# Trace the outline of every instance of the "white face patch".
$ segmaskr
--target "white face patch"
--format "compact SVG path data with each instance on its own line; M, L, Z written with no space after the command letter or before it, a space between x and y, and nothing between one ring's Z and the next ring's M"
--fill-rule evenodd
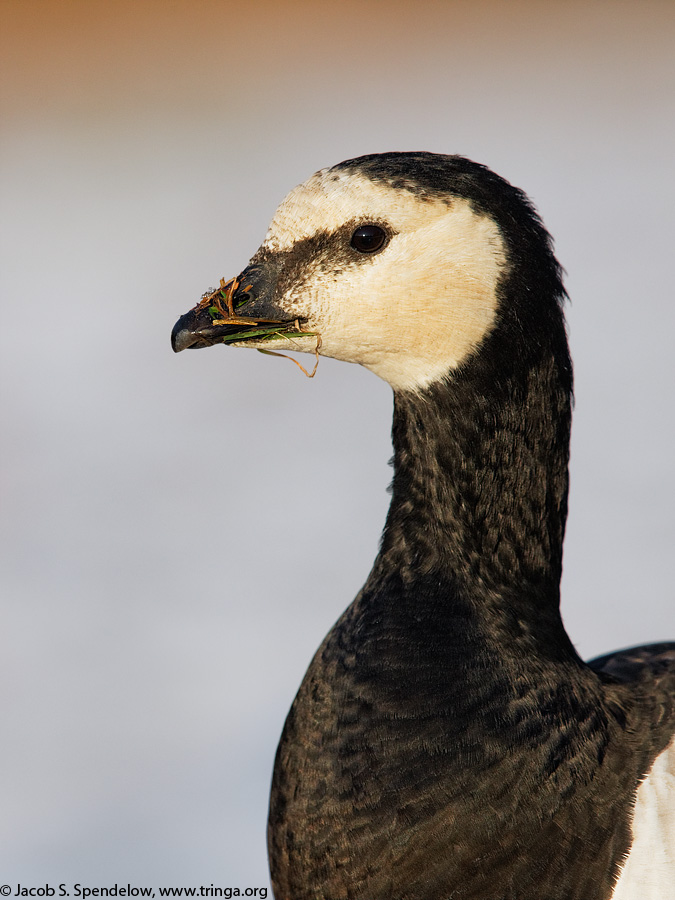
M385 224L394 233L385 249L365 259L349 247L349 236L334 267L324 254L319 260L309 252L297 284L289 284L275 302L287 311L306 320L305 328L321 335L320 354L364 365L399 390L420 390L461 364L478 346L494 325L497 308L497 286L506 266L504 243L496 223L487 216L477 214L466 200L458 198L432 199L375 181L357 173L321 171L290 193L276 212L262 247L272 252L286 251L319 233L333 234L348 224ZM275 348L314 350L315 338L275 341ZM354 259L345 265L344 250Z

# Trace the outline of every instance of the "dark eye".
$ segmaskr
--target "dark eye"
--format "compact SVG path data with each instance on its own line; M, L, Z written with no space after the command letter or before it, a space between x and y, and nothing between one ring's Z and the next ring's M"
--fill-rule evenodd
M386 235L383 229L376 225L361 225L353 233L350 243L353 248L362 253L374 253L382 248L386 239Z

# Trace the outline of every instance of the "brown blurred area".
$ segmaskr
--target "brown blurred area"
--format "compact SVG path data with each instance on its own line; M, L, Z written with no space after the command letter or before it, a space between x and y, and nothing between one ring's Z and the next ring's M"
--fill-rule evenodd
M430 75L441 60L457 75L456 60L467 66L460 79L448 80L447 90L466 90L474 79L500 89L496 77L501 67L510 79L521 77L533 87L564 71L566 77L595 90L604 77L621 86L624 101L650 104L665 96L670 84L654 77L649 96L639 95L642 78L664 69L675 25L675 7L667 0L637 4L624 0L589 4L573 0L552 6L535 0L480 0L476 2L353 2L314 3L298 0L284 4L259 0L250 4L212 0L149 2L89 0L4 0L1 13L2 107L4 114L17 117L54 111L66 115L124 112L155 106L197 105L237 98L241 101L281 87L306 91L325 84L328 71L341 73L332 89L348 92L355 101L377 101L387 82L427 70Z

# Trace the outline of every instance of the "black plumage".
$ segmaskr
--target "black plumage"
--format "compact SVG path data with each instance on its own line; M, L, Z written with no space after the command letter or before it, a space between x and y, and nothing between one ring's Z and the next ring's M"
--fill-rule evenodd
M477 351L443 378L417 391L394 392L392 499L378 556L363 590L330 632L312 662L286 721L275 764L269 816L269 851L276 900L608 900L631 841L631 813L638 784L675 733L675 644L662 644L611 655L586 665L578 656L564 630L559 611L559 588L567 504L572 378L562 307L565 293L548 234L525 196L491 171L462 158L410 153L376 155L343 162L331 171L347 176L352 172L420 198L463 198L497 223L507 249L507 265L498 287L497 321ZM267 266L275 272L272 286L254 290L253 304L274 295L274 285L299 276L308 241L302 248L254 257L256 279ZM330 252L330 240L323 236L320 252Z

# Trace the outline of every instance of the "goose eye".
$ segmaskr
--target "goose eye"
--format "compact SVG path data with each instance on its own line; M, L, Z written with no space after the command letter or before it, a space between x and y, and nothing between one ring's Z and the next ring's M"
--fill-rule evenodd
M386 235L383 229L376 225L364 225L358 227L354 232L351 238L350 244L353 248L362 253L373 253L381 249L385 243Z

